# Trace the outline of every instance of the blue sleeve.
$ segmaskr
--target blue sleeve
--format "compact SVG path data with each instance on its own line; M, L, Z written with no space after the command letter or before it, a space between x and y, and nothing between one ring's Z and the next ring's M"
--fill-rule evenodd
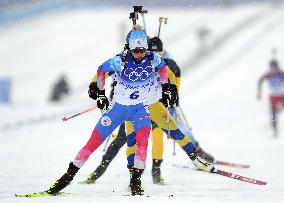
M164 50L163 57L163 59L171 59L172 57L168 51L166 50Z
M162 68L165 64L164 60L161 59L161 58L157 53L153 52L154 60L154 66L158 68Z
M121 67L121 61L122 61L120 56L118 55L106 61L101 65L101 69L103 73L115 72L119 72Z

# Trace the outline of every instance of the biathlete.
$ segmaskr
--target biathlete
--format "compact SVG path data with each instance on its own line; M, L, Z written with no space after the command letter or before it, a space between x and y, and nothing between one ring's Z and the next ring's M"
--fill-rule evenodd
M259 100L261 100L262 96L262 85L264 81L267 81L269 85L270 93L270 102L271 116L270 114L271 122L272 126L274 130L274 136L277 137L278 135L278 114L280 110L280 108L284 106L284 73L280 68L280 66L277 60L273 59L269 62L270 70L266 73L262 75L258 81L258 85L257 98Z
M189 154L193 151L193 147L195 147L198 155L206 159L206 161L213 162L214 158L203 151L194 138L191 132L185 135L178 128L178 122L171 115L167 115L168 110L162 102L157 102L149 106L152 123L152 135L153 139L152 156L153 160L152 167L152 174L153 182L159 184L163 183L163 179L161 176L161 171L160 167L163 159L163 132L169 133L169 135ZM86 180L81 183L93 183L104 173L111 162L117 154L120 148L127 142L127 152L128 167L130 171L132 170L136 148L135 132L130 122L126 122L127 132L128 135L126 139L125 127L124 123L120 126L118 134L114 141L110 145L105 153L99 166L93 172L89 174ZM172 84L175 94L174 98L178 98L177 90L179 89L180 83L180 70L174 60L170 59L163 49L163 42L157 37L149 39L148 43L150 51L155 51L162 55L165 62L168 68L168 76ZM92 83L91 83L89 92L98 92L94 88L98 76L95 76ZM204 170L209 170L213 166L205 162L209 166L204 168ZM170 112L173 114L177 113L173 107ZM96 95L89 94L91 98L96 99ZM176 99L175 104L178 104L178 99ZM196 154L194 153L194 159L196 158ZM169 121L166 117L169 116ZM168 129L170 126L170 132Z
M155 52L147 52L148 45L145 31L138 26L134 26L127 36L127 42L130 51L124 52L117 55L100 65L97 71L98 78L97 82L97 86L99 90L97 94L97 106L104 112L98 122L85 146L80 150L74 160L70 163L66 173L60 178L52 184L50 188L45 192L48 194L57 194L71 182L78 171L83 166L90 156L116 128L126 120L131 121L134 127L136 134L136 139L137 149L134 158L134 164L132 169L131 184L132 182L131 193L133 195L140 194L141 186L140 178L145 166L147 153L148 139L151 127L151 122L149 112L149 104L162 96L166 102L171 99L171 91L167 76L167 69L163 60ZM105 94L105 73L111 74L115 82L113 98L110 106L109 101ZM161 84L163 93L159 91ZM159 78L159 84L157 78Z

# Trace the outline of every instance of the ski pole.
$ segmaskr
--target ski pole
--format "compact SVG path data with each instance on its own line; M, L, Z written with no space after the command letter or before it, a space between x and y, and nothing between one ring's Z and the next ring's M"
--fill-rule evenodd
M158 38L160 38L161 26L162 23L167 24L167 22L168 18L166 17L159 17L159 27L158 34Z
M275 58L277 54L277 50L274 46L271 50L272 57L274 57Z
M113 136L111 135L113 134L109 135L105 143L105 145L103 149L103 152L106 150L107 146L111 136Z
M177 110L178 108L180 112L183 120L185 121L186 125L190 128L189 125L189 124L185 115L180 105L179 107L178 105ZM190 130L191 130L192 129L190 129Z
M167 124L168 131L167 132L168 136L171 137L170 132L170 115L169 108L167 108L166 120ZM173 153L174 157L176 154L175 146L175 142L173 139Z
M168 127L167 132L168 136L170 136L170 115L169 110L167 107L166 119L167 125L167 129Z
M176 143L174 139L173 141L173 156L177 155L176 154ZM170 136L170 118L168 121L168 136ZM169 113L168 112L168 114L169 114Z
M95 109L97 107L91 107L93 108L89 108L83 111L73 115L69 117L64 116L62 119L64 121L68 121L68 120L81 115L86 113Z
M140 13L142 17L143 24L145 32L147 33L146 28L145 15L143 15L148 13L148 11L146 10L141 10L141 13Z

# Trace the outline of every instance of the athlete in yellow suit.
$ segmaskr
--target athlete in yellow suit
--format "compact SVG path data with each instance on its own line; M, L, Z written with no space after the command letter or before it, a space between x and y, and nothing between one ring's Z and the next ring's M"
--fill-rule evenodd
M190 153L192 145L196 148L197 154L205 160L209 162L213 163L214 159L212 156L203 151L194 137L191 130L187 130L186 134L179 129L178 122L172 115L176 115L176 108L171 108L167 109L162 102L158 102L150 105L150 114L152 122L152 136L153 140L152 155L153 159L152 170L153 183L163 183L163 179L161 176L161 172L160 168L163 158L163 133L165 132L169 136L188 154ZM174 60L170 59L167 53L163 49L163 42L157 37L149 39L148 45L150 50L158 52L164 60L168 68L168 76L170 83L175 85L177 88L177 92L180 88L180 69ZM134 131L132 124L130 122L126 122L127 136L128 141L127 154L128 164L130 168L133 164L133 159L135 151L135 141L130 137L134 137L133 133ZM177 103L178 106L178 100Z
M163 148L164 144L163 141L163 137L164 131L170 130L170 132L174 130L179 129L173 117L169 114L168 110L160 101L151 105L150 106L150 114L152 122L152 138L153 142L152 151L152 156L153 160L152 167L152 175L154 183L162 183L163 179L161 176L161 172L160 168L163 158ZM155 51L162 55L162 57L166 63L168 67L168 77L171 83L176 85L178 91L179 90L180 84L180 69L172 59L169 59L165 51L163 51L163 42L157 37L149 39L148 45L150 50ZM128 158L129 164L132 160L136 150L136 146L134 141L129 141L126 153ZM189 136L177 136L172 138L182 147L186 146L190 141ZM131 135L134 131L133 127L131 122L126 122L127 135Z

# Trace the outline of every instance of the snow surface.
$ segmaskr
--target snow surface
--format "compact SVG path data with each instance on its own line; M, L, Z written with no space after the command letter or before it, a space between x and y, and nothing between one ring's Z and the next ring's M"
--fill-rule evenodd
M264 72L271 57L271 47L277 48L277 57L284 65L284 9L280 4L277 8L267 4L223 9L158 10L150 11L146 17L148 34L153 35L157 32L159 15L169 17L168 25L162 27L162 36L166 48L183 68L183 75L181 89L181 105L197 139L205 150L214 155L216 159L252 165L250 169L240 169L216 166L220 169L269 182L265 187L246 183L216 175L196 171L185 153L177 147L177 155L173 157L173 141L165 139L165 150L162 172L167 184L163 186L153 184L151 178L151 138L148 153L148 164L142 179L146 195L142 197L122 196L129 193L128 189L129 175L126 167L125 146L112 163L107 171L96 184L83 186L75 183L81 180L98 165L102 157L104 144L93 154L77 175L71 185L64 190L75 194L69 196L36 198L30 199L13 197L15 193L26 193L44 190L64 173L70 162L88 139L100 115L99 111L90 112L63 124L61 118L84 110L93 105L86 93L88 84L98 65L105 60L120 51L123 44L122 39L129 27L128 10L80 10L48 15L23 21L0 32L0 77L11 77L13 82L12 105L0 105L0 184L0 202L69 202L164 202L192 202L197 203L216 202L223 203L284 202L284 160L281 154L284 153L284 114L279 117L280 128L279 137L275 139L270 128L268 104L266 94L261 102L256 101L256 85L258 77ZM185 65L197 47L196 29L200 26L209 27L212 33L211 41L233 30L228 37L224 38L221 45L192 70ZM58 76L64 72L72 85L73 94L60 104L51 104L47 102L51 86ZM255 17L241 28L234 25ZM173 164L188 165L187 169L174 167Z

